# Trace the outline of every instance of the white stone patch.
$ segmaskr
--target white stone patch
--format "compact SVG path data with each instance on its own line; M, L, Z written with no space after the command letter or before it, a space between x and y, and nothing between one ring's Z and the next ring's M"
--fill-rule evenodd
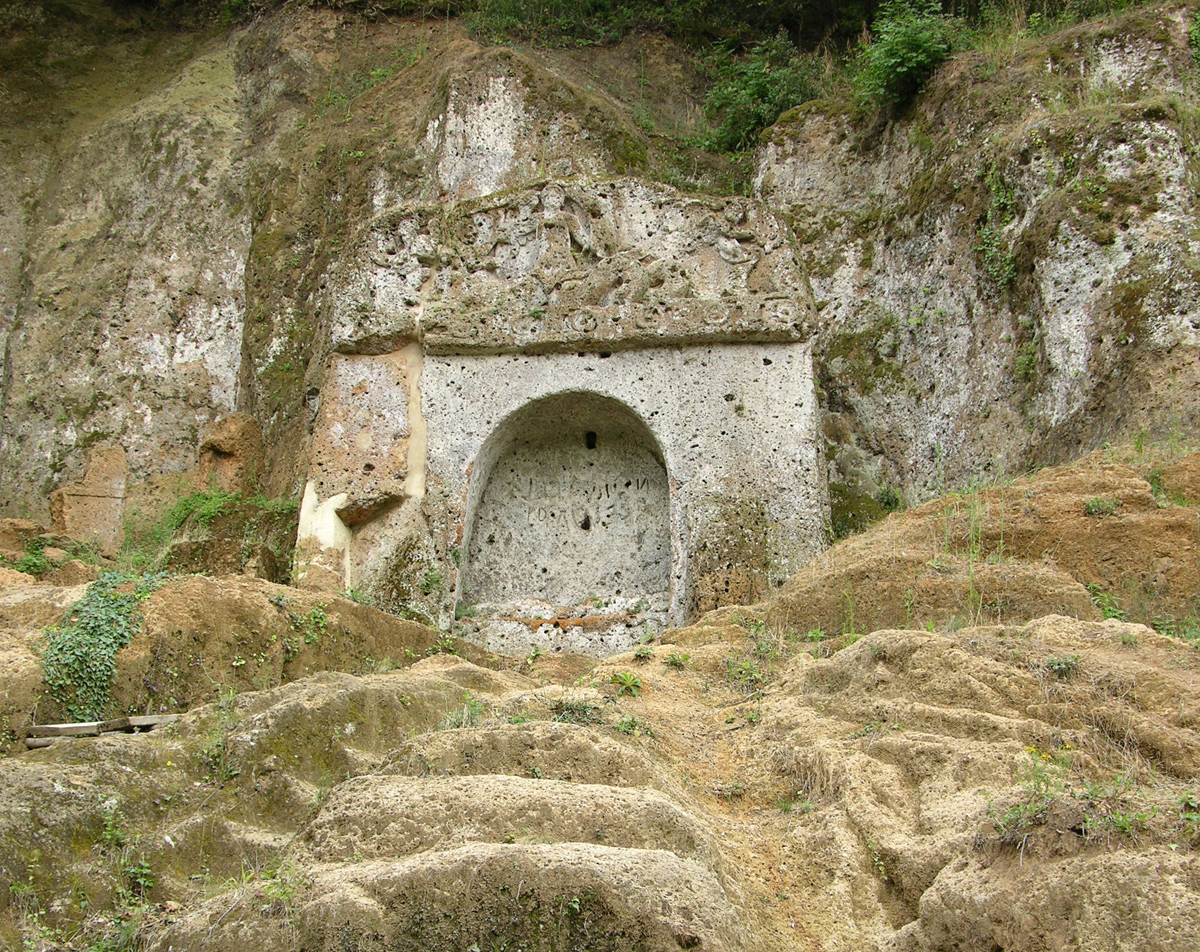
M1045 308L1041 330L1044 352L1052 369L1040 398L1046 418L1053 426L1082 408L1090 386L1087 374L1092 351L1092 334L1095 322L1093 311L1098 305L1102 289L1110 285L1114 274L1129 261L1130 255L1119 247L1110 250L1097 245L1063 222L1058 235L1039 267L1040 288Z
M426 139L427 147L438 153L436 174L442 190L458 200L482 196L499 190L513 166L520 137L529 125L525 112L523 91L517 81L507 76L488 76L482 90L457 85L450 88L448 105L441 121L430 124Z

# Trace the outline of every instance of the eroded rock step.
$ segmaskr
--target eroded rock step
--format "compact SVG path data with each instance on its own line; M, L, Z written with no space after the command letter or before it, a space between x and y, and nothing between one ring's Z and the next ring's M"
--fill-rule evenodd
M419 736L390 754L379 772L391 775L434 776L498 774L564 780L582 784L600 784L618 787L657 786L656 771L642 754L600 733L578 725L552 722L531 722L493 728L443 731Z
M523 778L502 775L427 779L396 776L365 776L338 785L302 836L298 853L315 862L346 862L355 857L368 860L403 857L430 850L446 850L472 843L575 843L668 851L715 869L721 865L717 847L698 821L667 796L656 791Z
M678 952L681 948L720 952L744 948L747 939L737 913L714 875L701 865L662 850L641 850L574 844L474 844L447 851L423 853L408 859L314 868L309 898L295 916L275 917L225 896L210 900L167 928L150 948L155 952L242 952L246 949L335 949L356 952L465 952L470 949L520 949L529 952Z

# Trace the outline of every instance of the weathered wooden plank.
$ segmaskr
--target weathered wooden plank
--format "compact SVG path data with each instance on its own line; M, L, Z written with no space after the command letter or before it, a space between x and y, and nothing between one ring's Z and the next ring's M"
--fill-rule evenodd
M28 737L94 736L100 735L103 722L91 722L68 723L31 726L28 731Z
M131 716L113 719L102 723L100 727L101 732L111 732L115 731L134 732L150 731L178 720L181 715L175 714L167 714L163 715L153 715Z

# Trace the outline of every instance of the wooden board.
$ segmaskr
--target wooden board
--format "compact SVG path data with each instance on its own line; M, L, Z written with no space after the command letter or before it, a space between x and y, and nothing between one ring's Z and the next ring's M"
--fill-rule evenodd
M28 736L35 737L98 736L101 732L103 722L79 722L77 723L68 723L31 726L28 731Z

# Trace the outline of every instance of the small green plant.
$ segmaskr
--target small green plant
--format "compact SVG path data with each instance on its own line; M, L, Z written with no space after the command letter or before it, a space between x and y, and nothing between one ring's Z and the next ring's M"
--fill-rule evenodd
M1115 513L1119 505L1119 500L1096 497L1087 501L1084 506L1084 514L1088 516L1095 517L1111 516Z
M303 615L290 615L291 628L301 636L305 645L317 644L327 633L328 618L323 604L315 607Z
M731 657L726 660L727 679L738 689L750 693L758 691L765 682L766 678L760 665L754 658L748 657L743 658Z
M206 770L204 782L222 786L239 775L241 770L230 760L226 738L218 733L204 746L201 752L201 760Z
M127 841L127 834L125 828L125 819L116 801L112 800L105 803L102 808L103 824L101 839L105 852L110 854L114 853L124 847Z
M168 531L172 534L176 532L190 519L201 526L208 527L218 517L234 507L241 501L241 492L226 492L219 490L209 492L201 491L193 493L178 500L175 504L164 516L162 521Z
M141 577L107 573L89 585L84 597L65 613L63 626L46 629L41 661L45 680L52 698L61 704L70 719L80 721L104 719L108 708L112 678L115 672L115 655L140 629L142 620L139 609L142 602L167 580L165 573Z
M476 725L483 716L485 709L484 704L468 692L464 692L462 699L462 706L449 711L443 718L438 727L439 730L447 730L471 727Z
M642 721L635 717L625 714L620 717L614 728L618 732L630 736L640 736L653 737L654 731L646 722Z
M1114 594L1103 591L1097 583L1089 583L1087 587L1093 603L1101 612L1104 619L1112 619L1123 620L1127 617L1125 611L1120 608L1119 600Z
M151 868L143 855L137 862L128 862L122 865L122 872L124 876L130 893L139 900L144 900L155 885L155 878Z
M436 640L433 646L427 649L427 654L431 656L437 654L460 655L461 653L457 639L448 633L442 633Z
M421 594L425 596L429 596L441 590L444 584L444 577L440 570L435 567L431 567L424 573L419 586Z
M1034 748L1027 748L1030 760L1020 775L1020 784L1024 794L1022 799L1002 812L993 806L988 812L995 829L1003 843L1023 846L1033 827L1044 822L1050 807L1058 797L1062 789L1061 780L1051 770L1056 764L1048 755Z
M1151 626L1159 633L1168 637L1180 639L1194 646L1200 647L1200 617L1193 613L1189 619L1179 619L1169 616L1161 616L1151 621Z
M866 845L871 857L873 867L880 880L886 883L889 879L885 864L879 851L876 845L872 839L868 838L866 841Z
M1057 656L1046 659L1046 668L1059 680L1070 680L1076 671L1081 659L1079 655L1070 655L1068 656Z
M641 645L634 649L633 655L636 660L643 661L650 659L653 655L653 648L648 645Z
M684 654L677 651L672 651L662 659L662 663L677 670L681 670L690 663L691 658L691 654Z
M613 672L609 682L617 685L617 696L628 694L633 697L637 697L640 693L642 686L641 679L635 674L631 672Z
M762 711L759 709L754 709L746 714L746 721L753 725L758 723L762 715Z
M555 700L551 706L552 721L582 724L596 723L601 720L599 709L586 700L578 699L563 698Z
M54 566L44 554L46 540L36 537L25 540L24 553L13 566L16 571L35 576L40 576L51 570Z

